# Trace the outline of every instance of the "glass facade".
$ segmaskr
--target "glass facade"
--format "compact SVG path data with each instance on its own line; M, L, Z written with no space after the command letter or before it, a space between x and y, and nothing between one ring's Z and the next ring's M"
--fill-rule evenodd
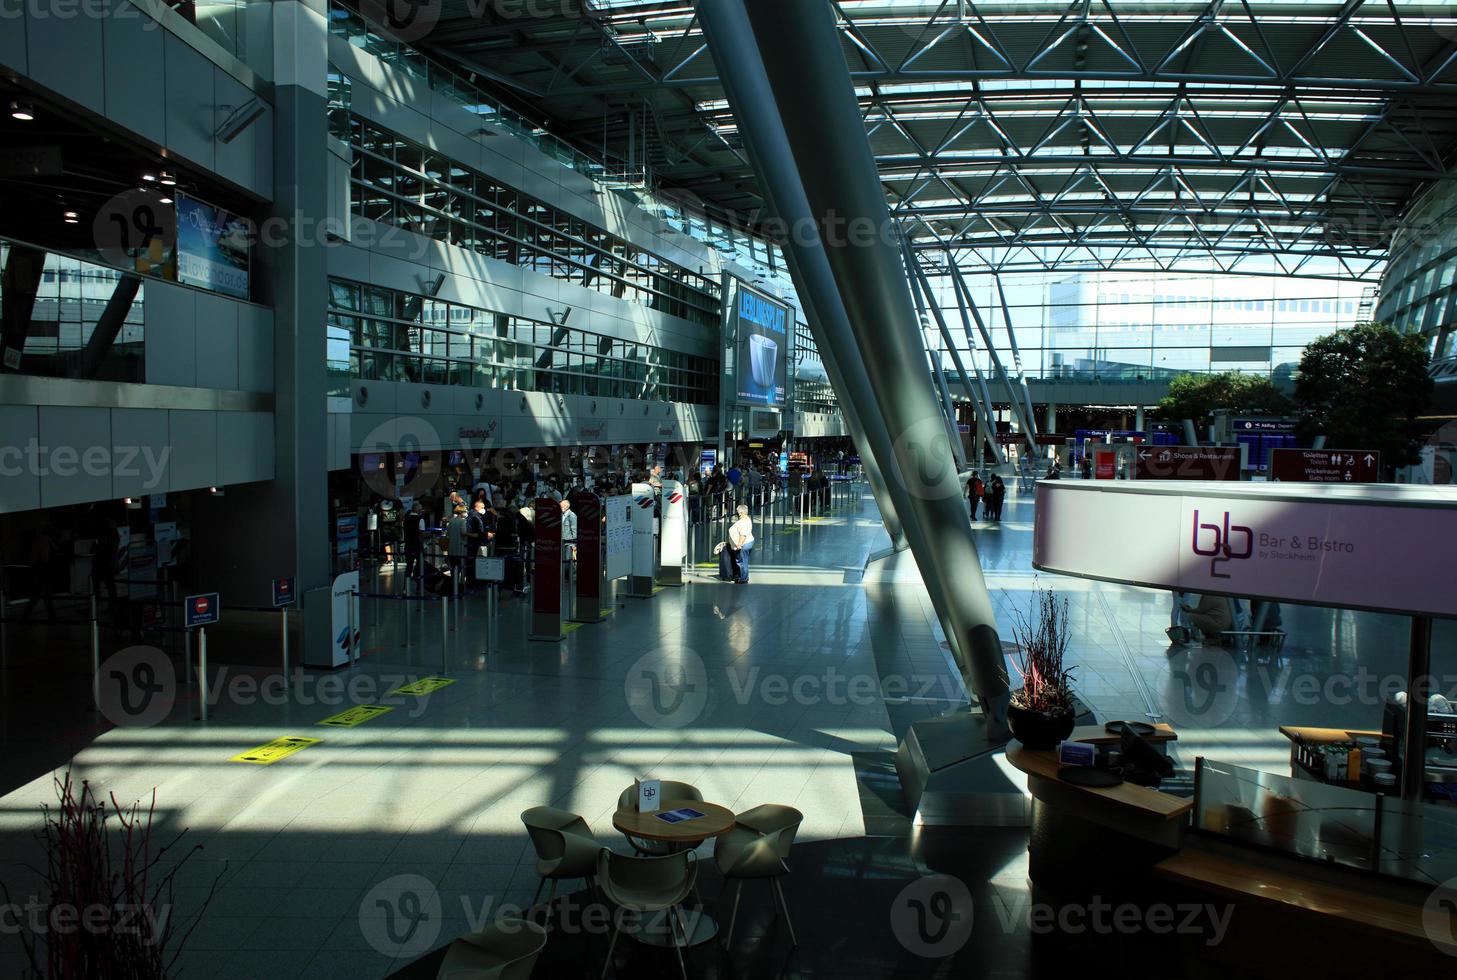
M364 284L331 279L328 330L331 394L348 396L350 379L467 386L709 405L718 403L718 381L715 360L590 332Z
M1375 319L1406 331L1423 333L1430 337L1433 356L1437 359L1451 358L1454 353L1451 341L1453 323L1457 318L1457 220L1457 186L1440 183L1412 208L1395 235Z
M794 347L795 365L794 378L790 394L790 403L794 410L806 413L831 414L837 411L838 398L828 380L818 353L814 339L806 324L796 321Z
M19 363L12 368L22 374L139 383L145 381L143 308L145 287L143 277L28 245L0 240L0 267L7 271L0 279L0 305L6 310L4 345L7 352L20 351ZM134 287L135 292L118 326L114 341L97 349L88 367L85 352L107 307L125 278L129 281L120 295ZM26 282L34 283L34 300L25 316ZM7 290L16 290L16 299L4 295Z
M1014 349L995 285L987 276L967 280L1005 368L1021 366L1029 380L1116 382L1166 381L1180 374L1236 371L1282 377L1293 371L1310 341L1360 320L1366 284L1324 279L1129 273L1003 277L1017 345ZM992 370L979 333L970 353L981 370ZM955 309L950 282L937 283L938 302ZM962 331L953 328L953 337L961 341Z
M352 174L354 214L383 223L394 225L544 274L631 301L695 323L717 327L721 318L719 282L668 261L437 153L351 115L349 141L354 150Z

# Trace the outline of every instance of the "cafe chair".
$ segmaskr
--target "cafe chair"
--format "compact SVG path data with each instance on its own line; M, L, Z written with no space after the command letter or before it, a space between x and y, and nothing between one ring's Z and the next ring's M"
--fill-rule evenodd
M539 956L547 943L546 928L526 920L503 920L479 932L459 938L452 942L436 975L436 980L528 980Z
M640 921L650 915L664 912L684 980L688 977L682 949L690 940L687 924L682 921L681 906L694 888L697 874L697 854L691 850L660 857L637 857L617 854L604 847L597 856L597 880L608 901L619 909L636 913ZM613 931L601 977L607 977L622 922L615 913L612 918Z
M547 922L549 926L558 881L581 878L589 888L595 884L597 853L601 846L594 837L587 822L577 814L547 806L537 806L524 811L521 816L537 855L536 870L541 879L531 906L536 907L543 887L550 881L551 885L547 906Z
M726 880L736 881L734 904L724 945L727 949L731 944L744 880L750 879L768 879L778 900L778 906L782 906L792 945L797 947L797 940L780 879L789 873L787 859L797 831L803 820L803 813L792 807L766 803L736 815L735 828L715 840L714 861Z
M664 780L660 782L660 801L703 801L703 794L694 786L684 782ZM651 841L628 835L624 835L637 854L644 856L660 856L673 853L678 849L675 845L664 842ZM636 793L636 785L630 785L620 795L618 802L618 809L636 809L638 805Z

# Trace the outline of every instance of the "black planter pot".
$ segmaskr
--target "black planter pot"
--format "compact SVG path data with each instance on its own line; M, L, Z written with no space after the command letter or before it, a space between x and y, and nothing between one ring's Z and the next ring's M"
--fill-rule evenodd
M1076 717L1073 711L1067 708L1050 712L1030 710L1013 705L1008 707L1008 720L1012 735L1027 748L1039 750L1051 749L1070 735L1075 727Z

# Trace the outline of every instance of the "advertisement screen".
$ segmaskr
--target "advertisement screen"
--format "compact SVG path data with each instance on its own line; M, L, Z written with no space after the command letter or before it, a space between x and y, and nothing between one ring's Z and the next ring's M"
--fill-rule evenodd
M786 404L787 386L787 370L790 354L791 331L790 308L741 284L737 288L733 310L735 343L737 348L736 365L736 400L740 404L783 408Z
M180 282L245 299L249 298L251 230L245 220L224 210L178 194L176 200L178 234L177 251L177 274Z

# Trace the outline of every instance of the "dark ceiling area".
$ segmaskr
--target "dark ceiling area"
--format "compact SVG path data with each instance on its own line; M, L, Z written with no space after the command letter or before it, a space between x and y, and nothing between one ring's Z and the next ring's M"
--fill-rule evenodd
M1129 258L1169 269L1195 260L1208 270L1234 272L1257 259L1292 274L1320 261L1362 278L1381 263L1400 214L1433 181L1450 180L1457 147L1457 3L1341 2L1094 0L791 0L829 3L834 12L888 200L917 248L973 270L1116 266ZM691 3L656 0L536 0L528 4L443 0L439 21L416 45L541 120L553 134L630 172L645 171L657 187L689 191L713 215L750 227L763 218L762 201Z
M100 122L37 98L31 93L0 76L0 183L7 206L0 210L0 235L75 255L88 256L96 251L95 216L115 196L145 188L162 199L179 191L242 215L254 206L246 198L212 182L202 183L195 173L146 148L112 136ZM167 186L143 178L166 173L176 184ZM30 112L32 119L18 119L13 105Z

